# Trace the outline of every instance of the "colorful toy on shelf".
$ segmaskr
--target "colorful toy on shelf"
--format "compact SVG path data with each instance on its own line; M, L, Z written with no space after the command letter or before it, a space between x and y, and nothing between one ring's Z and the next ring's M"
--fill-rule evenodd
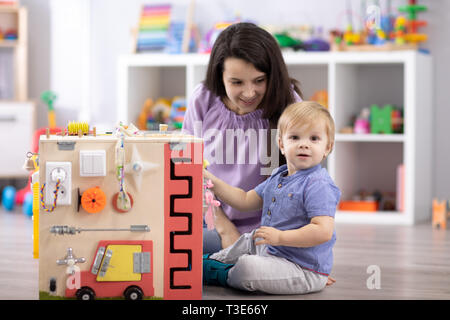
M183 123L184 117L186 110L186 101L185 97L174 97L172 101L170 115L170 122L172 123L173 127L177 129L181 129Z
M41 135L39 143L39 157L40 167L45 169L36 182L41 189L44 184L58 187L60 192L52 193L47 189L35 218L39 221L33 237L34 252L39 258L39 290L41 299L54 298L76 298L85 300L115 297L136 300L147 297L170 299L202 299L202 246L203 214L202 210L203 176L203 140L189 135L168 133L162 125L160 133L139 131L133 124L126 125L119 123L113 134L94 134L90 131L85 135ZM44 213L50 206L52 211Z
M392 122L391 123L392 117L392 113L393 109L392 105L386 105L381 108L377 105L373 104L370 108L370 133L375 134L380 133L389 134L393 133Z
M345 127L340 130L341 133L345 133L366 134L370 133L375 134L399 134L403 133L403 113L401 109L389 104L380 107L376 104L372 104L369 108L363 108L359 114L356 117L352 118L353 123L353 127Z
M381 192L376 190L376 191L370 193L364 190L360 190L358 193L353 196L351 200L342 200L339 204L339 210L348 211L362 211L366 212L387 211L392 211L396 210L396 193L388 191Z
M16 29L9 29L4 33L2 34L2 38L5 40L17 40L18 38L18 34Z
M148 130L147 127L147 119L151 111L153 105L153 101L151 98L147 98L149 99L146 99L139 115L137 121L137 125L140 131L141 130Z
M418 28L422 27L427 25L427 22L422 20L417 20L417 15L419 12L423 12L427 10L427 7L423 5L418 5L416 0L408 0L408 5L402 6L398 8L399 11L407 14L407 19L405 24L407 32L404 36L406 41L414 44L428 40L427 39L427 35L425 34L418 33Z
M239 20L231 22L221 22L215 23L213 27L207 32L203 40L201 41L199 51L201 53L210 53L212 49L213 45L217 38L220 33L221 32L226 28L232 24L238 22Z
M159 124L164 124L168 123L170 115L171 109L171 100L166 98L160 98L155 101L152 107L151 112L147 118L147 130L159 130Z
M327 108L328 108L328 91L324 89L322 90L318 90L313 93L309 100L318 102L319 103Z
M353 133L358 134L366 134L370 133L370 110L367 108L363 108L362 110L356 119L354 124Z
M339 204L338 209L344 211L357 211L374 212L378 211L378 203L375 201L341 201Z
M168 124L171 129L181 129L186 109L186 101L185 97L180 96L176 96L170 99L166 98L158 98L154 104L152 99L149 98L145 101L137 120L139 130L158 130L161 123L162 124Z
M154 5L146 4L143 5L139 22L136 38L136 43L135 52L154 51L163 51L168 46L171 8L171 4L166 4Z
M308 51L329 51L330 47L329 43L326 40L322 39L322 28L320 27L315 28L311 26L307 25L295 25L281 28L276 26L269 26L271 25L263 27L273 35L279 44L282 49L286 48L291 49L295 51L299 50Z
M450 212L449 207L450 205L449 201L439 201L438 199L434 198L432 204L432 225L434 228L443 229L445 230L447 226L447 219L450 218Z
M48 109L48 122L49 128L56 128L56 119L54 107L54 103L57 98L57 94L52 91L44 91L41 95L41 100L47 105Z
M365 5L365 13L364 30L358 33L353 31L353 25L349 23L344 32L337 30L330 31L332 49L339 51L381 51L418 49L418 43L423 42L427 40L427 35L418 33L416 29L427 25L426 21L421 20L417 20L417 14L427 10L426 6L417 5L415 0L409 0L407 5L399 7L398 11L402 13L407 13L407 18L400 15L396 16L390 13L390 2L387 3L387 12L383 13L378 2ZM346 15L354 14L348 9Z

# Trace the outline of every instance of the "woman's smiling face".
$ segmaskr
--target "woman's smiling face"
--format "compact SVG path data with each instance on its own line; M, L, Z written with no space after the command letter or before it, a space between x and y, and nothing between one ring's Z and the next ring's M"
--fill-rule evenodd
M250 63L238 58L231 57L224 60L223 81L227 96L224 100L225 105L231 110L240 115L252 112L258 108L264 97L267 85L267 76L265 73L258 70Z

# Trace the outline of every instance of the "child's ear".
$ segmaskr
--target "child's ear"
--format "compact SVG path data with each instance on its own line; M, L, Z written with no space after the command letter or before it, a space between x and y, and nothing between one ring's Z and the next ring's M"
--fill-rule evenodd
M323 159L325 159L331 152L333 148L333 143L329 143L326 150L325 149L325 153Z
M279 135L277 141L278 142L278 146L280 150L282 155L284 155L284 147L282 141L282 140Z

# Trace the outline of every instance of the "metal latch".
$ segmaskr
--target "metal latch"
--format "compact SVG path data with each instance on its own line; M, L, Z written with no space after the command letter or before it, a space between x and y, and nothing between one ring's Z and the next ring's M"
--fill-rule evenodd
M69 151L74 150L75 145L75 141L57 141L57 144L58 150Z
M100 247L97 252L96 255L91 271L92 274L97 275L98 272L105 252L105 247Z
M151 257L150 256L150 252L134 252L133 255L133 273L149 273L151 272L150 267L150 261Z
M99 273L99 277L104 277L109 266L112 255L113 252L111 250L107 250Z

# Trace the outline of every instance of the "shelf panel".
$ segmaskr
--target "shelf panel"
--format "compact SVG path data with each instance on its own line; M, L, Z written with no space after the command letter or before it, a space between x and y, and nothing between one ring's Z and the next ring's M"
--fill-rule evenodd
M334 139L338 142L353 142L351 141L358 142L404 142L405 138L404 134L336 134Z
M18 40L7 40L1 39L0 42L0 47L10 47L12 48L17 46L18 44Z
M398 225L412 225L412 220L409 215L404 214L406 213L395 211L386 211L368 212L348 211L344 211L338 210L335 215L335 219L337 223L343 223L366 224L375 224Z

